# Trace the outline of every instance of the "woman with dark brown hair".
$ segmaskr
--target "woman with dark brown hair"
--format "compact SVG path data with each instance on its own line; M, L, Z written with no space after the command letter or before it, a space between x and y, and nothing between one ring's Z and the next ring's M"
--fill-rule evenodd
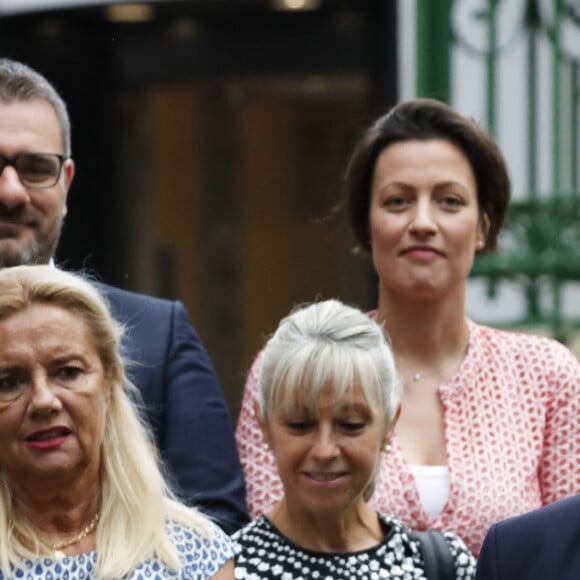
M510 180L502 155L493 140L473 122L443 103L428 99L401 103L366 130L351 156L346 175L348 217L360 249L371 257L379 282L378 309L368 314L383 324L391 342L397 367L404 383L401 415L392 442L392 452L384 459L371 504L380 511L392 513L413 529L435 528L458 533L477 556L486 531L492 523L576 493L580 487L580 427L576 419L580 412L580 366L575 356L561 344L544 337L507 332L477 324L465 316L466 282L476 254L495 249L510 197ZM236 435L245 473L250 513L255 516L269 509L282 493L272 457L262 450L260 430L251 410L261 363L258 358L249 375Z

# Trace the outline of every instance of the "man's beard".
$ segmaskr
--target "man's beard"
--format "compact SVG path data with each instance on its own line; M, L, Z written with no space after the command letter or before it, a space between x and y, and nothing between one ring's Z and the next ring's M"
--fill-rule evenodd
M12 267L22 265L38 264L47 263L48 261L40 258L39 245L35 239L27 248L21 249L5 249L1 248L2 243L0 240L0 268Z
M8 208L0 203L0 219L17 224L28 224L28 227L34 227L34 238L25 246L17 237L12 239L14 243L10 242L11 238L10 233L4 232L5 237L0 237L0 268L36 264L47 264L53 257L57 247L64 221L64 217L59 217L52 223L47 224L48 230L41 229L42 221L32 207L20 206L13 208Z
M0 239L0 268L12 267L21 265L46 264L53 258L58 244L63 223L62 218L57 224L53 224L53 228L48 232L40 232L36 231L36 236L30 243L25 246L20 245L20 247L17 242L13 247L9 242L9 238ZM17 238L13 241L18 242Z

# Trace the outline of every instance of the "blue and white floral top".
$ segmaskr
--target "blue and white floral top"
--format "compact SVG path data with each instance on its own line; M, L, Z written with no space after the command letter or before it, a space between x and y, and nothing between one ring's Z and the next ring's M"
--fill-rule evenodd
M206 580L212 577L226 561L234 556L237 550L230 538L215 524L210 524L210 535L204 539L184 525L172 522L165 529L178 552L183 567L178 573L170 571L157 557L148 559L137 567L132 573L123 577L123 580L163 580L167 579L184 580ZM96 551L73 556L69 556L57 561L46 557L25 563L26 571L15 571L9 579L36 580L95 580ZM0 572L0 580L5 580L4 576Z

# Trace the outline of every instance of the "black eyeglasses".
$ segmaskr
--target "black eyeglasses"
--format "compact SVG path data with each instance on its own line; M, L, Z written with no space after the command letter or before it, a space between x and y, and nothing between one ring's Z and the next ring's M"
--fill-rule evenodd
M0 176L7 165L13 167L17 173L22 184L26 187L33 189L39 189L52 187L58 182L62 169L63 164L66 158L64 155L48 153L37 153L28 152L18 154L13 157L7 157L0 154Z

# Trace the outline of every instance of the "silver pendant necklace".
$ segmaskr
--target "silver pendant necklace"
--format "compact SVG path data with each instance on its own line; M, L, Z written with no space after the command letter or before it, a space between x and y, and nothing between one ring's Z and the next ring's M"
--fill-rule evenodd
M425 379L436 375L441 373L460 360L463 359L467 351L469 344L469 339L466 344L462 348L459 352L457 356L454 357L441 367L427 373L417 372L413 372L405 365L399 362L398 365L402 367L407 370L410 374L412 378L413 382L418 382Z

